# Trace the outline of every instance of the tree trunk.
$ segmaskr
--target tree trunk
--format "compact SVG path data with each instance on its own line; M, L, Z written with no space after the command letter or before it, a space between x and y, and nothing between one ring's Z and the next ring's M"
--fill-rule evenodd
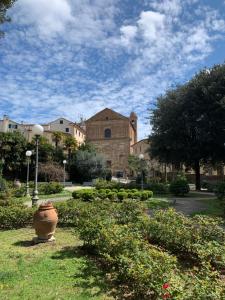
M199 191L201 190L201 185L200 170L200 165L198 160L197 162L196 160L194 169L195 171L195 180L196 190Z

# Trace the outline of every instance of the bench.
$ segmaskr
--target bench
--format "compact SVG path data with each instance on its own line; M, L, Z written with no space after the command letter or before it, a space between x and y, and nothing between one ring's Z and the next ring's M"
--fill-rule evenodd
M60 182L61 185L62 183L63 187L65 185L65 187L69 187L73 185L72 182L65 182L65 183L64 185L64 182Z

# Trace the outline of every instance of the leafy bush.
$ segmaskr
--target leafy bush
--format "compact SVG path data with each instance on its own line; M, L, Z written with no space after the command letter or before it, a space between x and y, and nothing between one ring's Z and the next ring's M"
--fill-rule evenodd
M95 184L95 188L99 190L100 189L111 189L116 188L118 187L118 183L114 181L108 181L101 179L97 179L99 180L96 180Z
M119 191L117 194L117 196L118 200L123 201L123 200L128 198L128 193L127 193L123 191Z
M215 189L215 193L217 198L220 200L225 200L225 182L222 182L218 183Z
M6 180L0 175L0 192L6 192L8 189L8 185Z
M183 178L178 178L178 179L174 181L170 184L170 188L169 189L172 194L176 196L184 196L184 195L189 193L190 190L187 180Z
M17 198L18 198L22 197L26 195L26 188L23 184L21 187L17 189L13 189L13 196Z
M79 199L83 201L91 201L95 200L95 199L97 196L96 192L94 190L88 189L84 189L82 190L74 191L72 194L73 198L75 199Z
M153 192L151 191L143 191L140 195L140 199L143 201L147 200L153 197Z
M205 299L224 299L224 287L218 276L218 273L208 266L209 257L213 254L217 259L221 255L221 251L217 251L224 240L224 234L223 229L218 226L216 221L211 219L200 217L196 217L194 221L174 212L170 210L164 215L157 214L151 219L143 216L141 205L133 201L125 201L121 203L107 203L107 201L94 201L83 206L79 212L78 225L80 236L88 250L94 252L100 258L103 265L111 274L111 279L116 280L126 286L129 290L129 294L133 296L131 299L175 299L179 300L190 299L202 300ZM206 262L200 266L196 265L192 268L189 266L187 270L179 265L179 258L180 254L186 255L188 249L192 251L198 249L198 255L203 251L205 246L205 252L201 254L201 261ZM159 226L163 226L162 231L151 228L150 232L156 237L154 242L163 241L158 244L174 253L178 253L178 259L173 255L169 254L162 248L149 244L146 238L146 231L149 235L149 221L152 225L152 219ZM196 236L199 237L194 244L190 243L189 239L193 234L193 227L197 232ZM217 242L217 248L211 241ZM210 245L214 251L207 249ZM185 227L181 224L187 225L191 227ZM187 248L182 247L183 242ZM170 221L173 225L170 227Z
M118 191L117 189L109 190L111 189L101 189L97 190L83 189L84 190L74 191L72 194L73 198L76 199L80 199L84 201L92 201L98 198L103 200L108 199L114 201L119 200L121 201L128 198L130 199L145 200L150 199L153 195L152 191L143 191L133 190L123 189Z
M33 216L33 209L29 208L13 206L13 205L9 207L7 206L0 206L0 229L15 229L25 227L32 224Z
M161 183L157 183L151 182L153 183L149 183L146 185L149 190L153 191L153 193L158 194L168 194L169 192L169 185Z
M117 193L115 192L110 192L107 194L107 198L110 200L115 201L117 198Z
M191 219L181 214L176 212L172 209L164 211L160 210L155 212L153 217L149 218L146 223L146 233L150 242L152 242L176 254L181 254L192 259L194 259L200 263L209 262L207 263L218 264L225 266L224 248L225 242L225 231L218 225L220 225L219 221L208 217L198 216Z
M63 187L60 183L56 182L50 182L48 183L41 183L39 186L39 193L42 194L47 195L61 193L63 191Z
M56 208L58 216L58 224L59 226L68 227L76 227L78 223L78 220L80 212L83 206L87 204L85 203L77 201L69 200L68 201L60 202L56 202L54 205L55 209Z

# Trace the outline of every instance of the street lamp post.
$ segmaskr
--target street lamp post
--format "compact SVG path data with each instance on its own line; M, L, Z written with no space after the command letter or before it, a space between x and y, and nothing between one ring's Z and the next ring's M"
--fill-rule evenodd
M41 125L37 125L37 124L33 126L32 130L35 136L35 144L36 152L35 169L35 180L34 185L35 183L34 190L32 200L32 206L34 206L36 205L38 200L39 200L38 193L38 149L40 136L43 134L44 129Z
M65 188L66 174L66 167L67 161L65 160L63 160L64 170L64 175L63 173L64 176L63 181L64 185L64 189Z
M143 173L143 166L144 156L145 155L141 154L140 153L139 158L141 162L141 188L143 192L144 186L144 180L143 176L144 178Z
M32 154L32 151L28 150L27 152L26 150L27 164L27 178L26 191L26 195L27 197L29 196L30 198L29 187L29 170L30 158Z

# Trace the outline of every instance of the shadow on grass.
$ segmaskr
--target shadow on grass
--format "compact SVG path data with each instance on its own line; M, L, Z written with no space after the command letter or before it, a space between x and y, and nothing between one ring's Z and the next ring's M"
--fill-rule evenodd
M12 244L15 246L24 247L31 247L35 245L34 242L35 241L30 240L26 240L24 241L18 241Z
M87 253L82 246L76 247L65 247L52 256L52 259L62 260L63 259L70 259L72 258L78 261L76 262L75 272L72 276L74 279L74 287L77 287L82 290L81 295L89 299L89 298L99 296L103 294L111 295L112 286L110 282L106 278L106 272L102 269L100 263L95 256L91 255L87 255Z

